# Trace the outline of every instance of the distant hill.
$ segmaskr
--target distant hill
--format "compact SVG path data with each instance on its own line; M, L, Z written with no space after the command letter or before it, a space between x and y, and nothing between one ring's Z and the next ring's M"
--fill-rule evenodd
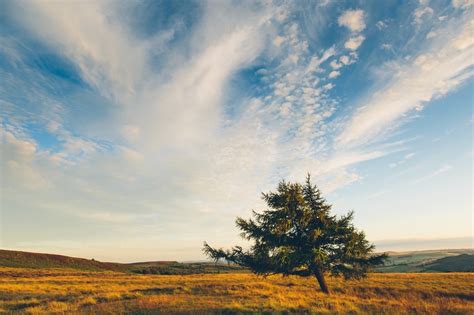
M60 255L38 253L24 252L20 251L0 250L0 266L9 267L36 268L42 269L49 268L66 268L93 271L126 271L127 267L123 264L102 262L82 258L78 258Z
M472 260L474 256L474 249L454 249L452 250L434 250L407 252L389 252L389 257L385 265L386 266L376 268L377 272L393 273L396 272L451 272L474 271Z
M60 255L4 250L0 250L0 266L43 269L54 268L64 268L91 271L110 271L146 274L161 274L166 275L183 274L203 274L237 272L248 272L248 270L236 265L223 263L203 262L192 262L182 263L174 261L157 261L132 263L126 264L122 263L102 262L94 260ZM437 250L406 252L389 252L389 257L385 266L376 268L376 272L390 273L419 272L474 272L474 249L456 249L454 250Z
M221 263L217 264L209 262L181 263L174 261L162 261L142 262L125 264L121 263L101 262L96 260L72 257L60 255L4 250L0 250L0 266L5 267L10 267L40 269L62 268L73 269L88 271L108 271L125 272L147 274L162 274L166 275L181 274L202 274L232 272L244 271L245 269L235 265L230 265Z
M460 255L442 258L437 260L432 263L425 266L425 269L430 271L447 272L474 272L474 254L462 254Z

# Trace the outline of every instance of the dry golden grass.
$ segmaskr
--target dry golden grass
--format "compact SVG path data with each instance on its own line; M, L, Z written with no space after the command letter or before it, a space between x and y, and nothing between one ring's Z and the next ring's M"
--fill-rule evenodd
M451 273L447 274L372 274L365 280L344 282L340 279L327 279L333 294L329 296L320 293L314 279L275 276L263 278L248 274L191 275L183 276L134 275L110 272L85 272L70 270L41 270L14 268L0 268L0 312L7 313L19 312L26 313L107 313L112 314L123 313L144 314L167 313L224 313L228 314L253 313L300 313L403 314L409 313L438 314L474 314L474 274Z

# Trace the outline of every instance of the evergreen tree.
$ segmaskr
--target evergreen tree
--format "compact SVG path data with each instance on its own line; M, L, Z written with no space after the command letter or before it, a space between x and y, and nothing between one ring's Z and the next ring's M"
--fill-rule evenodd
M223 259L249 268L258 275L277 274L307 276L315 276L323 292L329 294L329 290L325 280L325 274L329 273L335 276L342 276L346 279L359 279L365 277L368 271L375 265L383 264L386 254L373 254L374 246L367 241L363 232L356 229L352 223L353 211L339 218L330 214L331 206L322 196L320 190L311 182L309 173L305 184L280 182L276 192L262 193L263 197L269 208L261 213L253 212L253 219L245 220L237 217L236 223L237 227L242 230L241 237L254 242L248 251L239 246L234 247L230 250L214 249L205 242L203 251L210 257L216 260Z

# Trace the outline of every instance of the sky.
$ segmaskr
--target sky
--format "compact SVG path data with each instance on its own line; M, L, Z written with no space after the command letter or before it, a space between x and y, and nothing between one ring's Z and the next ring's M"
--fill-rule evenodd
M472 0L434 1L216 1L8 1L0 1L0 119L1 153L0 248L55 253L110 261L197 260L205 258L201 251L204 240L217 247L244 244L234 223L236 216L248 218L253 210L265 209L260 193L273 190L280 180L303 181L308 171L338 216L354 209L355 223L380 250L473 247L473 115L474 25Z

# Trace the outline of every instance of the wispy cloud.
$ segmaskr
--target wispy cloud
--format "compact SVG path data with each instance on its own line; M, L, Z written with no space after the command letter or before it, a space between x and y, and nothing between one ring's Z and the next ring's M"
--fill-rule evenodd
M472 76L472 67L473 42L471 34L473 30L473 23L465 16L457 22L452 22L442 31L446 35L431 44L427 44L422 52L406 61L392 62L386 64L383 69L380 86L364 102L356 111L338 138L338 145L351 146L376 140L385 135L395 127L401 118L412 110L420 110L427 102L445 95L453 90ZM391 75L387 80L387 73Z
M452 0L452 5L456 8L468 9L469 8L473 6L474 6L474 4L472 0Z
M204 40L191 42L193 54L189 56L172 56L173 60L180 60L182 65L176 66L165 81L149 70L150 56L159 45L167 45L163 34L147 39L135 39L116 15L111 3L57 5L35 2L30 6L20 5L18 20L40 38L72 61L78 68L83 79L118 106L111 125L120 131L112 137L120 140L103 151L100 141L73 135L60 120L47 121L47 128L61 144L61 150L40 149L31 165L50 184L49 199L61 204L66 200L57 196L64 186L70 194L92 196L70 204L70 208L93 207L98 214L110 213L109 207L122 199L113 200L115 194L131 194L132 198L119 207L145 213L169 204L179 208L192 207L194 211L215 211L237 202L235 198L248 200L248 204L237 207L249 208L260 191L278 178L289 177L297 180L308 171L328 175L322 186L331 191L358 179L357 175L345 168L357 162L378 157L379 153L362 154L358 151L330 153L327 121L333 114L336 104L328 95L335 85L326 81L340 75L340 71L326 71L330 60L344 66L353 63L354 59L330 47L319 54L312 54L299 26L278 7L262 7L255 13L244 7L236 8L227 3L206 5L202 19L193 35ZM222 125L223 112L222 103L228 82L237 71L250 65L260 55L273 59L276 52L280 64L261 71L262 78L272 88L262 96L242 99L240 116ZM235 18L220 21L222 27L215 28L216 19L222 12L237 9ZM348 26L362 31L363 16L356 12L353 20L345 20ZM167 196L167 201L160 199L169 188L181 191L186 197L179 202L173 193ZM156 194L146 186L152 183L171 186ZM264 43L272 41L277 51L265 51ZM92 172L97 172L93 180L87 178ZM270 37L277 31L277 41ZM89 168L90 162L95 164L94 170ZM60 171L62 176L50 176ZM126 187L127 183L133 183L134 187ZM93 219L93 214L82 217ZM124 216L117 210L118 218ZM332 171L336 180L329 176ZM48 196L42 188L41 194Z
M53 45L73 61L80 70L84 79L108 96L113 97L119 102L124 98L134 93L144 74L148 58L148 54L155 43L148 41L135 40L117 20L109 19L106 12L112 10L109 2L65 3L58 3L38 1L31 1L27 3L17 3L15 10L17 14L14 17L43 40Z
M428 18L434 13L433 9L428 6L421 6L415 10L414 15L414 23L417 24L421 24L423 21L423 19Z
M412 152L407 154L402 158L402 159L396 162L390 163L389 166L390 168L394 168L406 163L409 160L413 158L416 154Z
M418 184L422 182L426 181L449 171L453 168L451 165L444 165L442 166L431 173L420 178L414 181L413 184Z

